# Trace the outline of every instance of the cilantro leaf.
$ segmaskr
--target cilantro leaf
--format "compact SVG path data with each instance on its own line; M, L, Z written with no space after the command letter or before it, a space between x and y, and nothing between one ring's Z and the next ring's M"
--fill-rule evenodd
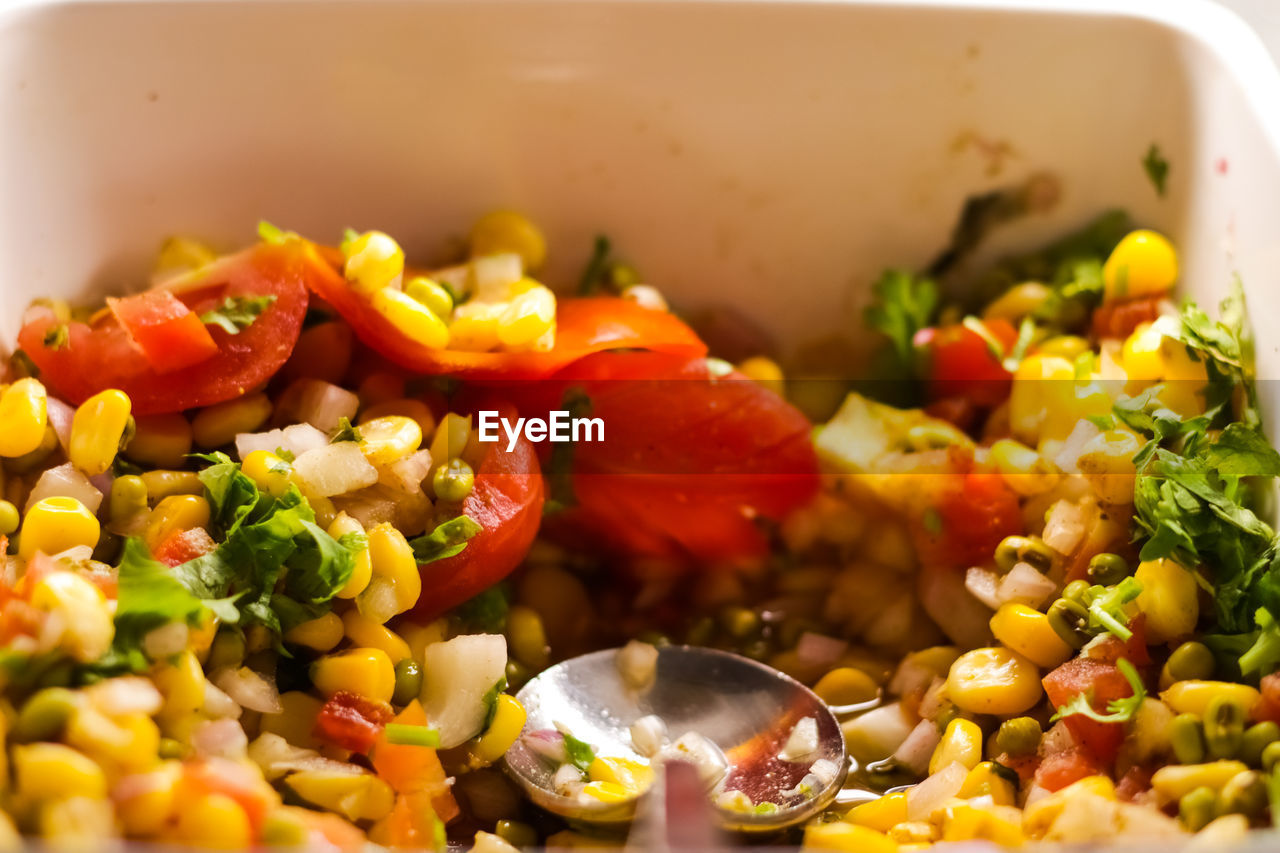
M885 335L904 375L913 375L915 371L914 336L933 321L939 306L939 291L935 282L928 278L916 277L905 271L889 269L885 271L872 287L874 302L864 310L863 318L866 326Z
M416 561L421 565L452 557L464 550L468 541L483 530L482 526L468 516L462 515L440 524L430 533L417 537L409 542L413 550Z
M1267 608L1263 607L1256 610L1255 619L1258 629L1255 640L1244 653L1239 656L1239 666L1242 674L1246 676L1262 676L1280 670L1280 626Z
M487 731L493 721L497 708L497 699L506 689L508 685L507 679L504 675L482 696L481 701L486 710L485 715L483 729L481 730Z
M580 278L578 286L578 295L593 295L599 290L606 280L610 264L611 243L608 237L604 235L598 235L594 240L592 252Z
M49 328L44 335L42 341L44 347L55 351L64 349L70 346L69 328L67 324L59 324Z
M571 764L585 773L595 759L595 753L592 746L568 733L562 732L565 748Z
M1131 696L1110 701L1107 706L1107 713L1101 713L1094 709L1087 694L1083 692L1073 697L1071 701L1058 709L1050 721L1054 722L1068 716L1081 715L1098 722L1105 723L1126 722L1132 718L1145 699L1147 694L1140 676L1133 665L1126 659L1121 658L1117 662L1117 667L1124 676L1133 691Z
M331 444L348 441L353 442L358 442L362 441L362 435L358 428L352 425L349 418L342 416L339 420L339 425L336 431L330 440Z
M1162 153L1158 144L1153 142L1148 149L1141 162L1145 172L1159 196L1164 197L1166 190L1167 179L1170 167L1169 163Z
M1091 587L1090 591L1092 595L1088 609L1090 627L1100 630L1106 630L1122 641L1127 642L1134 634L1128 627L1129 616L1124 612L1124 606L1135 599L1142 591L1142 584L1133 577L1127 577L1118 584L1110 588L1099 586Z
M257 227L257 232L260 240L266 243L274 245L280 245L294 239L299 239L299 235L291 231L286 231L271 223L265 220L260 220Z
M455 608L454 615L466 627L481 633L500 633L504 630L509 609L509 591L505 584L500 583L483 591Z
M238 335L240 331L252 325L258 318L278 298L274 293L257 296L227 296L219 307L200 315L201 322L208 325L216 325L231 335Z

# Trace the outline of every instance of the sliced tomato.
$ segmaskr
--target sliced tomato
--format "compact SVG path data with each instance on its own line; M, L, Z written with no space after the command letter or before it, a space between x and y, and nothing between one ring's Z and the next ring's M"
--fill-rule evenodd
M1007 536L1022 533L1021 514L1017 496L997 473L972 471L961 475L943 475L947 480L936 505L923 522L922 555L930 562L961 568L987 563L992 559L996 546Z
M393 716L392 708L387 704L370 700L352 692L340 691L329 698L320 709L313 730L315 737L326 743L359 753L366 753L371 749Z
M169 290L154 289L138 294L122 298L107 298L107 304L118 323L123 327L157 373L169 373L201 362L217 354L218 346L199 316Z
M1091 332L1097 339L1125 338L1134 332L1139 325L1156 320L1161 314L1161 303L1167 299L1164 294L1104 304L1095 310L1091 319Z
M203 528L196 527L183 531L176 531L160 543L153 556L158 561L170 567L175 567L213 551L217 546L208 532Z
M207 328L219 351L211 357L172 372L159 372L115 316L107 313L92 324L69 322L65 345L45 346L45 335L60 323L51 310L37 306L28 311L18 342L40 370L42 379L63 397L77 404L105 388L119 388L131 397L133 414L151 414L178 411L233 399L265 382L283 365L296 342L308 302L308 286L316 279L336 275L307 244L296 242L278 246L262 245L220 260L184 281L175 295L197 315L221 305L226 298L272 295L276 297L252 324L233 335L218 327Z
M621 298L560 298L557 304L555 345L548 353L480 352L429 349L403 334L363 298L335 271L334 275L314 278L311 283L314 291L340 313L361 341L398 365L422 374L435 375L445 374L459 378L543 378L585 356L609 349L640 349L703 357L708 349L692 329L671 313L646 308ZM327 251L331 262L336 260L331 250Z
M1146 614L1138 613L1129 621L1128 626L1132 634L1129 640L1123 642L1117 637L1109 634L1090 649L1090 658L1105 663L1115 664L1122 658L1137 666L1146 666L1152 662L1146 640Z
M1056 707L1062 707L1079 695L1085 695L1093 708L1103 714L1111 701L1132 696L1134 691L1116 665L1081 658L1066 662L1046 675L1042 681L1049 700ZM1062 718L1076 741L1095 759L1108 764L1113 761L1124 738L1124 724L1100 722L1078 714Z
M775 392L736 373L713 377L706 361L656 353L599 353L574 365L545 386L551 390L553 409L570 389L587 395L587 414L603 423L604 440L575 442L571 455L571 498L567 509L553 517L560 533L574 539L591 538L607 550L631 557L653 557L685 562L708 563L757 556L768 551L768 535L761 522L776 521L814 496L818 487L818 467L811 440L812 423Z
M993 349L991 341L995 341L1003 352L1010 351L1017 339L1017 331L1006 320L994 319L979 322L986 331L985 336L966 324L956 324L923 330L915 337L915 345L925 348L930 360L928 391L930 399L962 398L981 408L993 408L1005 400L1009 393L1012 376Z
M473 490L461 504L460 511L483 527L458 555L421 566L422 592L413 612L417 617L429 620L460 604L506 577L523 559L538 532L544 501L544 484L534 449L527 440L521 437L510 451L505 440L491 444L476 468ZM495 409L505 418L515 418L514 409L500 405Z
M1083 778L1103 773L1103 769L1096 758L1080 749L1071 749L1044 758L1036 770L1034 778L1037 784L1051 792L1057 791Z

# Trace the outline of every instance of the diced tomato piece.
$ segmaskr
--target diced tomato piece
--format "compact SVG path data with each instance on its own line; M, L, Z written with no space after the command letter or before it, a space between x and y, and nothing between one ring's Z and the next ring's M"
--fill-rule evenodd
M926 559L961 568L987 563L992 559L996 546L1007 536L1022 533L1022 521L1018 497L998 474L978 471L972 471L962 475L945 475L948 481L936 506L936 520L923 522L927 539L921 543Z
M1112 635L1108 635L1091 648L1090 658L1104 663L1115 664L1122 658L1137 666L1146 666L1152 662L1146 640L1145 614L1139 613L1128 622L1128 627L1133 633L1128 641L1123 641Z
M107 303L112 313L158 374L166 374L205 361L218 353L218 345L198 315L167 289L153 289L136 295L120 298L108 298Z
M1167 298L1163 294L1104 304L1095 310L1091 320L1091 329L1093 336L1100 339L1111 338L1125 338L1132 334L1141 323L1152 322L1160 316L1160 303Z
M208 532L203 528L196 527L183 531L176 531L164 540L157 548L153 556L158 561L173 568L215 550L216 544Z
M1082 658L1068 661L1046 675L1042 681L1050 702L1056 707L1062 707L1078 695L1086 694L1092 707L1101 713L1106 713L1108 704L1114 700L1133 696L1133 690L1124 676L1115 665ZM1124 737L1124 724L1100 722L1081 715L1072 715L1064 718L1064 722L1082 748L1099 761L1108 764L1113 761Z
M1103 769L1095 757L1079 749L1073 749L1044 757L1035 773L1035 782L1050 792L1059 790L1081 779L1102 773Z
M1280 673L1273 673L1262 677L1260 684L1261 697L1252 710L1251 718L1257 720L1269 720L1280 724Z
M185 796L218 793L228 796L243 808L253 829L254 837L258 837L264 818L269 811L280 804L280 797L265 780L255 766L221 758L210 758L186 762L176 802L186 802ZM181 787L189 788L187 792L182 792Z
M393 717L392 709L384 703L376 702L350 692L339 691L327 700L318 714L313 732L318 739L339 747L360 753L366 753L372 748L385 726Z
M993 408L1008 398L1012 376L993 349L991 341L995 342L1000 350L1007 353L1017 341L1017 331L1006 320L994 319L980 322L987 333L986 337L963 323L923 330L914 338L916 346L925 348L930 358L928 393L929 399L963 398L980 408Z

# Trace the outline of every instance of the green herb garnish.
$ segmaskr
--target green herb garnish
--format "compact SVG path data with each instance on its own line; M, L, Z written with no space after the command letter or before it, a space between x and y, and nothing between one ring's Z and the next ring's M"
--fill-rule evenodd
M437 748L441 745L438 730L425 726L394 723L387 723L384 729L387 741L392 744Z
M199 320L206 325L215 325L232 335L236 335L253 324L258 318L277 298L274 293L260 296L246 296L226 297L220 306L201 315Z
M1092 706L1087 692L1078 693L1070 702L1059 708L1052 718L1051 722L1073 715L1081 715L1098 722L1105 723L1126 722L1132 718L1146 698L1146 691L1140 676L1132 664L1124 658L1117 661L1117 667L1124 676L1133 691L1131 696L1110 701L1107 706L1107 713L1098 712Z
M1170 165L1162 153L1157 143L1152 142L1141 162L1145 172L1159 196L1164 197L1166 190L1166 186Z

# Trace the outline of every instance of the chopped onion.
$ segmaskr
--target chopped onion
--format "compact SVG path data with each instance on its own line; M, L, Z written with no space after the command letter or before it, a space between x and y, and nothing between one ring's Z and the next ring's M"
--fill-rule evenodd
M806 631L799 638L795 651L796 657L800 663L806 666L810 665L824 669L832 666L843 656L848 649L848 642L818 633Z
M908 768L919 777L927 773L930 760L940 740L940 735L934 721L925 719L920 721L894 753L892 757L897 762Z
M254 451L261 450L273 453L282 448L296 458L311 450L323 447L329 444L329 436L307 423L300 423L278 429L255 433L241 433L236 435L235 442L238 456L242 460Z
M809 769L809 773L816 777L824 786L834 781L838 774L839 768L835 762L825 758L815 761Z
M998 609L1001 603L998 593L1000 582L999 575L994 571L979 567L971 567L965 573L965 587L973 597L992 609Z
M804 717L794 725L784 745L778 754L778 758L784 761L795 762L803 760L814 754L818 748L818 734L816 717Z
M569 761L569 757L565 745L564 737L560 732L553 729L543 729L522 734L521 742L532 752L554 764L559 765Z
M248 758L258 765L268 781L273 781L291 772L310 770L320 770L339 774L360 775L363 771L357 766L323 757L317 751L292 745L283 737L273 733L264 733L250 743L247 750Z
M366 459L357 443L342 441L309 451L296 458L294 462L295 475L308 493L325 497L344 494L372 485L378 481L378 472Z
M715 785L728 773L728 761L718 746L708 738L696 732L688 732L661 752L660 758L665 761L684 761L694 766L701 782L709 788Z
M102 680L84 690L88 700L96 709L110 716L138 713L150 716L158 712L163 704L163 697L150 679L138 676L122 676Z
M24 511L24 515L37 501L50 497L69 497L78 500L92 513L96 514L103 500L103 494L81 472L69 462L44 471L31 490Z
M340 425L342 418L353 419L359 407L359 399L356 394L341 387L318 379L303 379L285 391L290 399L286 412L298 421L306 423L327 434L332 434Z
M54 430L63 453L67 454L69 450L72 425L75 412L75 408L58 398L49 395L46 402L48 424Z
M1087 525L1093 517L1094 506L1088 501L1074 502L1060 499L1050 508L1042 538L1047 545L1060 554L1066 555L1073 552L1085 535Z
M575 765L565 763L559 767L552 778L552 785L555 791L564 796L575 796L581 789L584 783L582 773Z
M928 820L935 810L958 793L968 772L962 763L955 761L941 769L907 791L907 818L913 821Z
M935 670L926 665L915 655L909 655L903 658L888 684L886 692L897 697L919 694L928 688L936 676Z
M973 596L966 593L964 577L950 567L925 562L918 570L916 584L921 606L953 643L963 648L977 648L985 645L991 636L989 623L992 613L990 608Z
M475 258L471 263L471 273L475 288L475 298L482 302L495 302L507 300L510 286L520 281L524 274L521 256L514 253L502 253Z
M441 747L447 749L460 745L483 730L488 709L483 698L505 675L507 663L506 638L497 634L460 635L446 642L432 643L425 648L423 664L424 676L421 695L422 704L430 723L439 733Z
M843 723L841 727L849 750L857 761L867 763L884 759L892 755L907 738L917 723L915 715L907 712L898 701L871 710Z
M238 720L242 713L242 709L230 696L210 682L206 680L203 686L204 696L202 710L211 717L225 717Z
M1077 423L1053 459L1054 464L1064 472L1074 474L1079 472L1077 461L1087 444L1093 439L1101 434L1100 428L1092 422L1086 419L1080 419Z
M637 753L644 757L651 758L660 753L667 741L668 731L666 724L661 718L655 715L648 715L638 718L630 727L630 734L633 747Z
M380 472L380 482L395 489L408 493L413 493L421 490L423 482L431 471L432 459L430 451L426 449L421 449L393 462Z
M616 655L616 667L624 683L633 690L642 690L652 684L655 676L659 650L651 644L631 639Z
M247 667L235 669L227 667L212 673L210 680L220 689L240 705L251 710L269 714L278 714L284 711L275 682Z
M188 625L184 622L177 621L168 623L150 631L143 637L142 650L151 661L159 661L180 653L187 648L190 632Z
M1057 592L1057 585L1027 562L1018 562L999 583L997 598L1000 603L1020 603L1036 609Z
M245 756L248 743L246 735L238 720L227 718L206 721L197 725L191 735L191 745L198 756L207 758L217 757L235 760Z
M93 548L87 545L77 545L51 556L54 561L64 561L73 564L79 564L92 559Z

